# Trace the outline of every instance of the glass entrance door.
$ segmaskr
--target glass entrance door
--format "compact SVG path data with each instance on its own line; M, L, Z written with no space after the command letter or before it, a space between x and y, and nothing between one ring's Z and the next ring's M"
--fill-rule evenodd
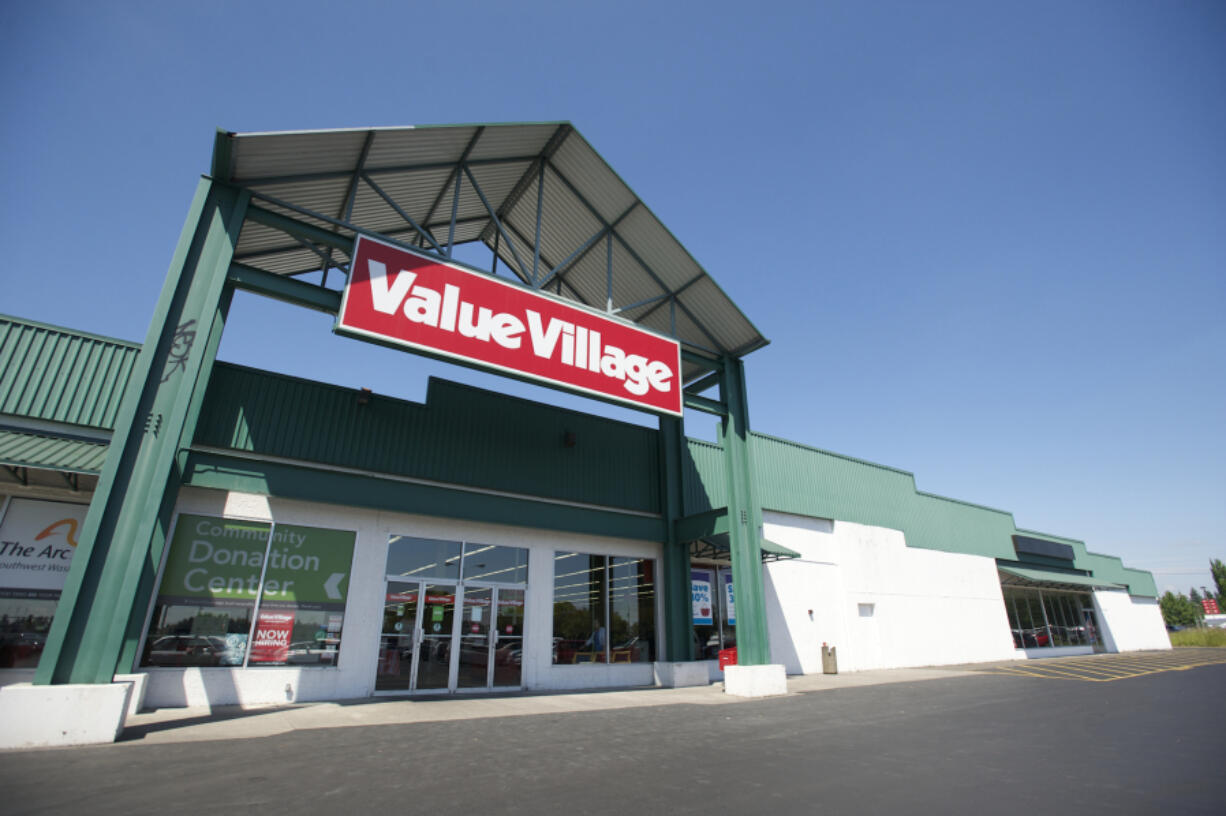
M490 663L491 617L495 590L491 588L466 586L463 597L463 610L459 635L459 652L457 676L457 689L489 688L488 676Z
M500 588L497 593L494 640L493 638L494 656L490 680L491 687L520 687L522 683L523 635L524 603L524 590Z
M394 535L389 537L383 617L375 691L446 693L522 687L523 617L528 571L528 549L522 548Z
M425 584L421 612L421 634L414 691L448 691L455 687L450 683L457 590L457 585L439 584Z
M386 590L375 688L379 691L408 691L411 686L419 627L418 618L420 587L419 583L388 582Z
M524 591L499 587L481 587L465 586L463 598L463 615L458 636L459 648L457 689L469 689L515 688L521 685Z
M386 589L376 685L376 691L415 691L436 693L521 686L524 590L457 584L388 581Z

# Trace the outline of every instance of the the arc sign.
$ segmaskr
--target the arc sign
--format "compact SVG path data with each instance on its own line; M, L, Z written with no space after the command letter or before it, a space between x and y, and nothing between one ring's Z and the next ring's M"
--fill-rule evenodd
M632 325L566 304L549 296L360 235L357 242L335 329L337 333L401 346L657 412L681 416L680 343Z

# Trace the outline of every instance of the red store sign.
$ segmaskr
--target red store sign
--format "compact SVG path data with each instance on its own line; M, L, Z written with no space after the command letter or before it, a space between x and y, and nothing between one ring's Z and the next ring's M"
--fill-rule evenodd
M359 235L335 330L341 334L401 346L657 412L681 416L680 343L629 324L569 305L550 297L488 275L472 272L411 251Z

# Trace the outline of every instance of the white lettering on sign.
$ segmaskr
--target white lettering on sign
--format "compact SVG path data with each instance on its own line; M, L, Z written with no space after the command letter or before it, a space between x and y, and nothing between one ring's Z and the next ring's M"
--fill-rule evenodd
M679 343L628 323L565 304L557 299L361 236L355 246L353 262L336 327L337 331L391 342L470 361L667 413L681 414Z
M508 349L520 349L525 325L517 316L507 313L494 313L491 309L464 301L459 287L447 284L442 295L420 284L414 285L417 274L403 269L390 283L385 264L368 258L373 309L390 315L399 310L411 321L487 342L492 341ZM673 375L671 367L663 361L649 360L641 355L627 354L617 346L603 344L601 333L558 318L550 318L546 324L538 311L524 309L532 351L537 357L588 370L623 382L627 392L641 396L650 388L668 393Z

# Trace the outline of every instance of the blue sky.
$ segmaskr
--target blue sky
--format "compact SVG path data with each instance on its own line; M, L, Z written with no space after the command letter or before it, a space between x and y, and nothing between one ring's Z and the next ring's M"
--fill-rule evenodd
M142 340L198 175L207 170L214 128L249 131L490 121L571 120L773 343L746 359L753 428L913 472L920 489L1012 511L1019 527L1066 535L1156 573L1160 588L1209 585L1208 558L1226 558L1226 43L1226 5L1219 2L728 3L20 3L0 7L2 111L0 311L128 339ZM595 404L331 337L328 318L245 297L237 302L222 357L420 400L427 372L593 410ZM712 420L687 417L689 433L710 438Z

